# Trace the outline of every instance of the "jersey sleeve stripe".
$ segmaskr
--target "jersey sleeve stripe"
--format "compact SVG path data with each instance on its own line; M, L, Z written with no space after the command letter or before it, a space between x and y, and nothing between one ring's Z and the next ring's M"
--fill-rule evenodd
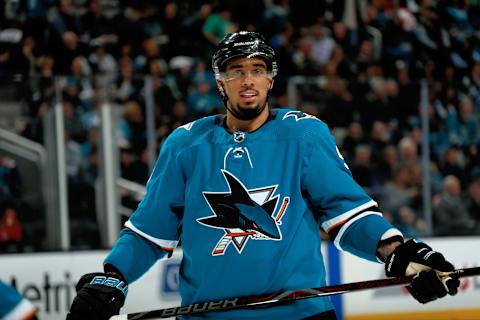
M347 222L351 217L360 212L368 208L373 206L377 206L377 203L373 200L370 201L357 207L326 221L322 223L322 229L328 233L331 230L336 227L337 227L342 224Z
M162 248L169 251L174 250L178 244L178 241L174 240L166 240L153 237L140 230L132 224L130 220L129 220L125 223L125 227L127 227L136 233L156 244Z
M377 215L381 216L383 215L379 212L373 211L366 211L362 213L349 220L342 226L338 232L338 233L334 240L334 244L339 250L343 251L343 250L340 245L340 242L343 235L350 225L351 225L356 221L370 215Z
M28 319L33 316L36 312L34 305L29 301L25 299L23 299L15 306L16 307L12 310L1 319L7 320Z

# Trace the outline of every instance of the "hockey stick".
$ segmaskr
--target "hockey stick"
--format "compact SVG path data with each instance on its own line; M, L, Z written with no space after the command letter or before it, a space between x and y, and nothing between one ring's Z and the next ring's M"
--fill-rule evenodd
M298 300L316 297L334 295L363 290L409 284L413 278L413 276L398 277L348 283L337 285L299 290L292 290L263 295L226 299L215 301L191 304L186 306L168 308L143 312L120 315L112 317L109 320L142 320L160 318L168 318L183 315L189 315L215 311L221 311L259 306L263 306ZM460 278L480 275L480 267L474 267L472 268L458 269L449 274L451 277Z

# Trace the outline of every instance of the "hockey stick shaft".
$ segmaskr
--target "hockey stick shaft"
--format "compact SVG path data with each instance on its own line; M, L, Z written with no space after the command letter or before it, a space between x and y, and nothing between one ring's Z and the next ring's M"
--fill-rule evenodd
M200 303L196 303L185 306L162 309L143 312L126 314L112 317L110 320L141 320L161 318L169 318L184 315L189 315L202 313L206 312L221 311L258 306L263 305L263 306L310 298L317 297L334 295L363 290L409 284L413 278L413 276L397 277L348 283L324 287L278 292L272 294L226 299L215 301ZM450 274L451 277L460 278L480 275L480 267L472 267L474 268L457 269Z

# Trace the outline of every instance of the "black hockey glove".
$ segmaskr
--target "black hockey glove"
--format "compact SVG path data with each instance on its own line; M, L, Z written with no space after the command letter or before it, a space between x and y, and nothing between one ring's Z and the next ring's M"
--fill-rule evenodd
M460 280L449 277L449 273L454 270L454 266L449 262L445 260L444 256L440 253L432 250L432 248L425 244L412 239L395 248L395 249L387 258L385 264L386 275L390 277L401 276L408 275L406 276L415 275L411 283L407 288L412 296L418 301L422 303L426 303L445 296L446 294L453 295L457 293Z
M108 320L111 316L119 314L120 309L124 304L128 288L126 283L121 276L115 273L91 273L82 276L76 286L77 294L73 302L67 315L67 320Z

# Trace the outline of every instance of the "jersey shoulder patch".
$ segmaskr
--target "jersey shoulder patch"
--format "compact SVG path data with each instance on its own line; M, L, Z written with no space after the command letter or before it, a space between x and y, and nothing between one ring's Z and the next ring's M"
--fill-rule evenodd
M186 124L179 127L177 128L179 129L183 129L187 131L190 131L195 123L197 121L193 121L191 122L190 122Z
M278 114L278 118L279 124L286 133L287 131L290 138L298 138L304 141L314 141L318 139L323 139L330 134L327 124L315 116L299 110L291 109L279 109Z
M287 120L285 119L291 118L295 119L296 122L303 120L313 120L322 121L315 116L314 116L299 110L294 110L286 112L283 116L282 119L283 120Z
M215 126L214 125L214 118L213 116L209 116L207 117L201 118L190 122L181 126L177 127L174 131L176 134L183 135L187 135L196 134L207 131Z
M206 133L214 127L214 122L213 117L209 117L201 118L188 123L178 127L169 135L167 139L170 143L174 142L175 144L185 146L193 144L199 139Z

